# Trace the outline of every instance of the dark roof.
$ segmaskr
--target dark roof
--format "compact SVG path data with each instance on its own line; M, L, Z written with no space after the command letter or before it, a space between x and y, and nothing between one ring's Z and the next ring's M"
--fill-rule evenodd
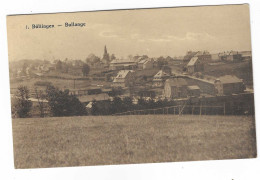
M166 83L167 85L169 82L170 86L174 87L172 86L176 87L175 86L179 87L183 86L187 86L187 83L185 79L177 77L169 79L166 80Z
M243 80L238 78L238 77L230 75L224 75L226 76L222 76L216 79L217 82L218 80L222 82L221 83L225 84L232 83L238 83L243 82Z

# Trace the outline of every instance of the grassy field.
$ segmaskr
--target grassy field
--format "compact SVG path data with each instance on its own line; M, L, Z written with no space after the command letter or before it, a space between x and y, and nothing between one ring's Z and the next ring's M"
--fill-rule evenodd
M253 117L239 116L201 116L145 115L143 116L99 116L55 118L33 119L13 119L13 130L14 146L15 168L22 168L57 167L72 166L97 165L135 163L168 162L175 161L211 160L216 159L251 158L256 157L255 125Z

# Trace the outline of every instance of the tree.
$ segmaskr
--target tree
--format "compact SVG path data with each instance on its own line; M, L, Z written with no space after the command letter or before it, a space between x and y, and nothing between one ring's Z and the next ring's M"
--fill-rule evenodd
M131 55L128 55L128 59L131 60L133 59L133 55L129 54Z
M144 100L141 96L138 100L138 105L140 109L145 109L147 104L145 100L145 98Z
M90 70L90 69L89 65L85 64L84 64L82 68L82 70L83 76L87 76L89 74Z
M112 114L115 113L122 112L122 101L120 97L114 97L114 98L111 104L111 110Z
M131 97L125 97L123 100L123 111L128 111L133 109L133 101Z
M166 65L168 65L168 63L164 57L162 56L160 56L157 60L157 66L160 68Z
M100 58L96 56L92 53L90 54L89 55L86 59L86 63L91 65L92 66L97 63L100 62Z
M62 69L62 63L59 59L56 64L56 70L57 70L61 71Z
M116 59L115 55L113 53L110 58L111 61Z
M59 116L57 117L64 116L77 116L84 115L86 114L86 110L84 104L80 102L78 98L74 95L69 94L69 90L65 90L63 91L58 89L53 86L48 86L46 90L46 98L48 101L49 106L53 116Z
M45 97L42 91L40 90L39 92L36 87L35 90L36 97L38 101L38 106L40 113L40 117L44 117L44 101Z
M12 114L16 115L20 118L25 118L30 116L30 114L29 113L32 107L32 103L29 99L29 91L27 87L25 86L22 86L18 87L18 90L15 95L17 95L16 96L12 111Z

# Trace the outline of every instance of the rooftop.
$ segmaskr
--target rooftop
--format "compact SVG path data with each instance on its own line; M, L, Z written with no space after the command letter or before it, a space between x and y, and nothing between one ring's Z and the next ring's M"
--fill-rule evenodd
M187 86L187 83L185 79L177 77L173 78L171 78L165 81L167 82L165 83L169 83L171 85L169 86L176 87Z
M218 80L222 82L221 83L225 84L230 83L238 83L243 82L243 80L238 78L238 77L230 75L224 75L226 76L222 76L216 79L217 82Z
M188 66L195 66L193 65L197 62L198 58L197 56L192 58L191 59L187 65Z
M154 74L154 78L161 78L166 76L170 76L170 75L162 70L160 70L155 76Z
M196 85L191 85L193 86L188 86L189 89L194 90L199 90L200 88Z
M95 100L98 101L108 100L110 99L108 95L109 94L103 93L100 94L90 95L79 96L79 98L78 96L79 101L84 103L85 102L90 102Z
M136 62L132 60L126 60L122 59L118 60L120 59L116 59L114 60L113 60L109 63L112 64L136 64Z

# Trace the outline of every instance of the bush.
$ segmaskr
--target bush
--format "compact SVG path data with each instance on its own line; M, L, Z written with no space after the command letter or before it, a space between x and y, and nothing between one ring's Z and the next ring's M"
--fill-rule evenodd
M75 95L71 95L69 94L69 90L65 90L63 91L56 88L52 86L48 86L46 90L47 98L49 106L53 116L59 116L57 117L64 116L77 116L86 115L87 112L83 103L81 103Z
M18 116L20 118L25 118L30 116L30 114L29 113L32 107L32 103L29 99L29 91L27 87L25 86L20 86L19 88L18 86L18 91L16 93L16 97L13 101L12 108L12 113L14 117Z

